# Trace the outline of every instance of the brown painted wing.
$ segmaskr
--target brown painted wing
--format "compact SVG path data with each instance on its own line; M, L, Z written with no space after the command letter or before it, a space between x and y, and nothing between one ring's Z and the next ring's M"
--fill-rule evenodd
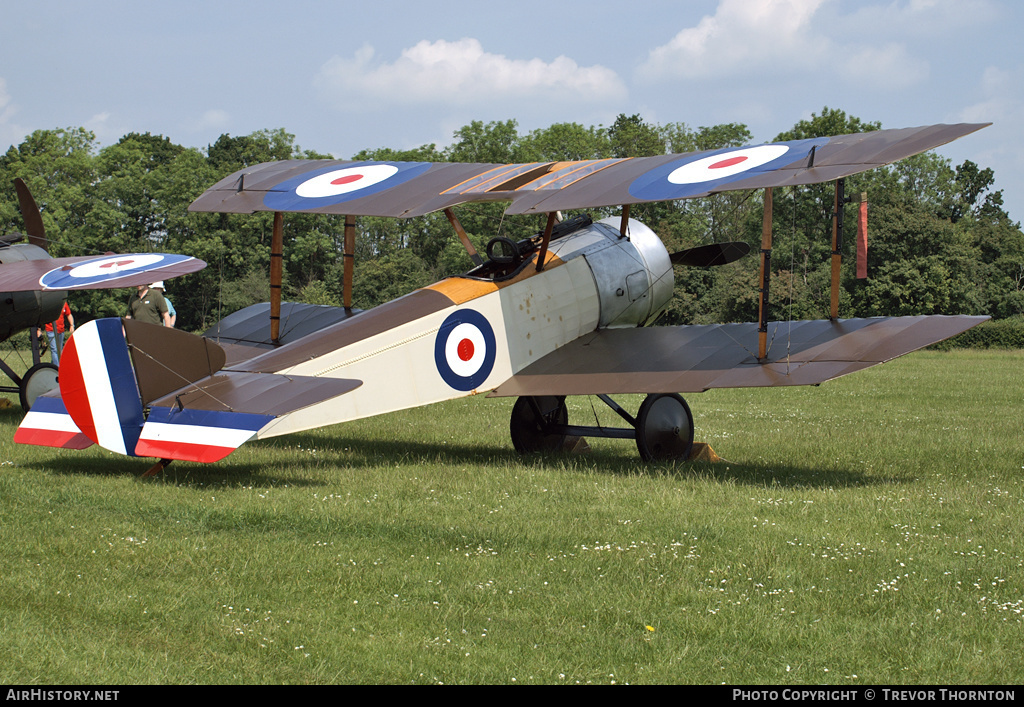
M25 291L52 291L123 288L169 279L201 270L207 265L203 260L185 256L166 256L162 254L133 254L121 255L110 254L101 256L91 256L19 261L0 264L0 291L10 292ZM148 266L132 268L132 261L140 257L155 260Z
M694 153L635 158L513 164L358 162L330 160L292 160L261 164L238 171L212 186L188 207L193 211L237 213L272 211L398 217L412 217L471 202L508 201L507 214L535 213L701 197L718 192L826 182L885 165L937 147L982 128L988 124L956 124L885 130Z
M988 319L984 316L931 316L887 317L841 320L821 320L769 323L769 338L773 343L764 362L758 362L758 324L748 323L598 330L555 351L517 373L491 393L496 396L696 392L718 388L814 385L888 361L958 334Z

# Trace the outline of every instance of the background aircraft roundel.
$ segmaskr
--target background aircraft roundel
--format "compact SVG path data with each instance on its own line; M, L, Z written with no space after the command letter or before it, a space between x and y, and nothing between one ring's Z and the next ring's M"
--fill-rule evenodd
M688 155L655 168L635 180L629 187L629 193L636 198L644 200L668 200L692 197L729 183L750 177L758 173L766 173L808 158L814 149L829 142L828 138L809 139L739 148L727 148L707 154Z
M456 390L467 391L476 389L485 381L492 371L496 356L496 341L492 327L483 315L473 309L462 309L454 312L445 319L438 332L435 341L435 361L438 372L447 384Z
M264 203L267 208L277 211L290 211L320 208L375 194L403 183L418 176L430 168L430 163L393 163L359 162L340 168L336 166L305 173L284 181L264 196Z
M193 261L192 257L183 255L155 253L102 256L72 265L66 265L51 270L40 277L39 284L44 290L73 290L109 283L110 288L117 286L117 281L129 276L144 273L150 273L148 280L161 280L160 269Z

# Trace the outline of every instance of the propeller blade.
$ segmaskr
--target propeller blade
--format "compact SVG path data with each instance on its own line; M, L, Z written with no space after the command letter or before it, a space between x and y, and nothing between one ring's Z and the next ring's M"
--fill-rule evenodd
M45 235L45 230L39 209L26 184L21 178L16 178L14 182L28 237L29 243L48 251L47 242Z
M711 244L687 249L671 254L671 263L678 265L705 267L717 266L733 262L748 254L751 246L744 242L728 242Z

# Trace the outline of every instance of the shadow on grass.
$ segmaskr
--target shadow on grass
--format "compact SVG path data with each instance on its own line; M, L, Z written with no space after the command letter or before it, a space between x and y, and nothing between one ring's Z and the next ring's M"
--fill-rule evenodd
M279 448L283 454L291 447L317 450L323 462L348 467L392 466L418 464L439 464L449 466L538 466L543 468L575 470L593 473L624 476L635 475L662 476L680 479L705 479L761 487L800 488L845 488L888 485L905 483L911 479L894 475L878 476L857 470L837 468L827 469L805 465L795 464L767 468L762 464L696 461L643 463L631 441L621 441L582 453L562 451L521 456L512 447L487 444L442 444L400 440L369 440L358 437L328 437L297 433L284 437L261 441L260 445Z
M303 467L332 468L358 468L406 466L411 464L487 467L531 466L620 476L641 475L689 480L695 479L770 488L846 488L907 483L910 479L896 475L879 476L852 469L816 467L797 463L766 468L763 464L720 462L661 462L646 464L639 459L634 444L625 440L604 444L585 453L562 452L519 456L510 445L423 442L406 440L381 440L355 436L300 433L251 443L247 447L263 458L271 456L279 460L242 461L237 455L213 464L176 462L152 478L141 478L153 463L154 459L122 457L111 454L63 454L58 458L21 462L25 467L62 475L120 476L137 477L142 482L174 484L184 486L322 486L323 472L310 473ZM19 408L0 409L0 427L8 427L11 437L22 416Z
M203 464L188 462L174 462L161 472L151 477L142 477L157 460L150 458L139 458L116 456L112 454L108 457L64 457L60 459L22 463L23 468L36 469L63 476L126 477L135 477L142 483L170 483L185 486L192 485L207 486L211 485L226 486L317 486L322 484L322 480L304 477L265 464L223 462L212 464Z

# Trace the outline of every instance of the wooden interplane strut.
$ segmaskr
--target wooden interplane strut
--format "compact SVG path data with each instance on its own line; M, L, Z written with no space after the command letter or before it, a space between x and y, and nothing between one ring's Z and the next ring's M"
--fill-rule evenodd
M759 307L758 350L758 361L764 361L767 356L767 343L771 256L772 242L772 220L773 200L771 188L765 188L764 193L764 206L762 232L760 272Z
M275 345L279 343L280 337L280 321L282 286L283 270L283 213L278 211L274 213L271 253L270 282L270 309L271 339Z
M346 310L350 310L352 306L352 289L354 274L355 221L354 215L345 215L343 255L344 259L343 276L343 305Z
M538 272L542 271L548 248L551 238L554 226L557 220L557 212L549 212L546 225L544 232L543 238L538 257L536 268Z
M837 179L835 187L834 207L832 221L831 287L831 301L830 318L834 320L838 320L839 293L843 238L844 219L843 214L843 207L848 201L845 196L845 179Z
M451 208L447 208L443 211L449 221L474 264L477 266L483 265L483 261L470 240L465 230Z

